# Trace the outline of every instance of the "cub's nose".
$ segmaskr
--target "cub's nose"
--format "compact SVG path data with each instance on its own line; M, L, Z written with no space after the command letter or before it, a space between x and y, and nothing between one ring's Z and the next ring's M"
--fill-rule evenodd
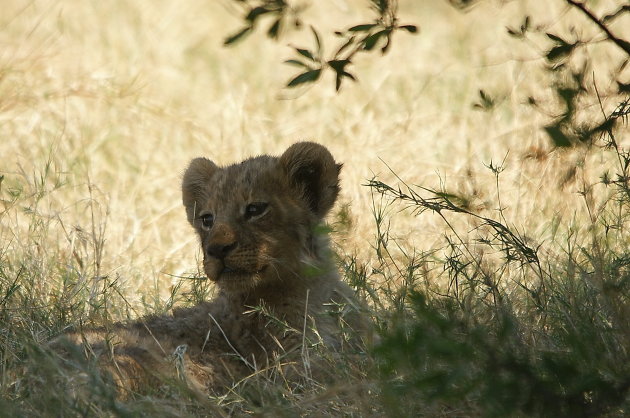
M212 244L208 245L206 249L206 253L208 256L223 260L229 253L237 247L237 242L233 242L229 244Z

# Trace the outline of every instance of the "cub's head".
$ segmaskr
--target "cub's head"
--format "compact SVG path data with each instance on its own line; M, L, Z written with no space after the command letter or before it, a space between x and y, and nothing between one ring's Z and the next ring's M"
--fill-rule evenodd
M205 158L193 159L183 177L182 192L188 220L198 233L204 256L204 269L207 277L227 291L245 291L276 282L295 280L303 273L303 263L314 263L319 257L318 238L314 235L316 227L332 207L338 195L340 164L336 164L331 154L323 145L302 141L291 146L279 157L265 155L248 159L240 163L222 167Z

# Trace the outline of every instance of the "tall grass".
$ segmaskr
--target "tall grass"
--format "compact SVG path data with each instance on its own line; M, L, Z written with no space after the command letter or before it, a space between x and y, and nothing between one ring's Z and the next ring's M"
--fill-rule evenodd
M443 216L448 230L441 250L421 260L411 259L402 264L408 278L402 291L407 311L394 317L375 353L381 364L383 398L388 410L395 415L406 416L412 411L423 410L426 415L545 416L623 416L627 415L630 386L627 345L630 329L628 319L628 249L624 232L629 201L621 184L614 194L623 196L620 201L610 201L583 236L571 226L559 233L567 241L555 242L551 250L543 251L526 243L501 214L498 220L484 218L465 239L448 224L447 213L480 218L454 202L454 196L432 191L424 199L413 187L404 192L373 180L371 187L419 212L431 210ZM424 263L437 266L444 281L426 280L427 275L416 267ZM382 259L384 266L397 265L392 277L400 277L400 260ZM396 304L401 300L401 294L385 292ZM620 228L611 231L611 223Z
M7 1L0 17L0 306L0 416L205 416L209 415L324 416L625 416L628 412L630 323L627 226L629 201L628 104L611 92L618 51L588 46L585 55L592 59L587 89L600 101L584 102L576 112L588 119L619 118L615 130L598 137L599 142L566 149L553 148L543 128L565 109L548 87L560 83L560 72L550 73L540 56L550 45L543 33L524 42L506 34L505 27L517 27L526 12L546 30L571 32L569 27L583 21L562 2L482 2L463 15L442 2L400 2L402 18L421 27L419 36L396 38L388 55L355 63L360 83L346 84L337 96L331 80L298 93L281 89L293 73L279 64L292 52L255 35L234 50L221 48L222 39L240 24L229 3L111 2ZM180 205L179 177L188 160L201 154L225 164L258 153L277 153L302 138L323 142L344 165L341 202L330 220L342 274L367 302L378 333L373 350L338 358L316 346L308 355L322 358L334 373L320 382L305 375L304 384L293 385L270 372L250 376L217 397L199 400L177 382L167 382L153 393L121 402L81 353L62 360L46 343L69 327L103 325L209 299L214 289L200 278L198 246ZM326 13L313 6L306 16L321 24L322 33L363 19L359 2L326 2ZM584 24L580 34L597 40L597 28ZM609 10L615 1L592 4L597 13ZM324 48L333 48L334 38L323 38ZM615 22L616 34L628 30Z

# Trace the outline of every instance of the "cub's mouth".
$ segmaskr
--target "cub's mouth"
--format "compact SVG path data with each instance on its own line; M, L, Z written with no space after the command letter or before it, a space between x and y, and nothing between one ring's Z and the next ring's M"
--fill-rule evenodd
M213 281L236 281L247 280L247 279L260 274L267 270L268 265L260 267L254 265L243 268L228 264L223 261L215 259L209 259L204 261L204 268L207 278Z
M223 280L233 281L238 280L245 280L253 276L261 274L267 269L267 265L257 270L249 269L245 269L227 265L223 265L223 266L216 269L216 273L211 276L207 275L214 281Z
M219 272L218 276L221 277L228 276L226 277L235 276L249 276L259 274L263 272L267 269L267 265L258 270L250 270L240 269L225 265Z

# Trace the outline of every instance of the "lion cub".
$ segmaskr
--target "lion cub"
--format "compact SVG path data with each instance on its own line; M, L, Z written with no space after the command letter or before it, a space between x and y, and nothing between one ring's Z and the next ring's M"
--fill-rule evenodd
M303 360L304 350L311 345L322 344L337 352L349 344L361 347L361 335L365 328L351 288L341 281L331 256L327 238L321 227L322 220L332 207L339 192L339 174L341 167L323 145L302 141L291 146L279 157L264 155L226 166L219 166L204 157L192 160L183 177L182 196L188 220L198 234L203 254L205 275L218 286L218 295L212 300L191 308L176 309L171 315L149 317L132 323L115 325L109 328L65 334L75 344L83 343L96 356L99 365L114 382L121 397L144 390L164 378L181 378L192 390L210 393L221 389L248 375L271 369L281 370L284 376L304 376L307 363L317 365L316 359Z

